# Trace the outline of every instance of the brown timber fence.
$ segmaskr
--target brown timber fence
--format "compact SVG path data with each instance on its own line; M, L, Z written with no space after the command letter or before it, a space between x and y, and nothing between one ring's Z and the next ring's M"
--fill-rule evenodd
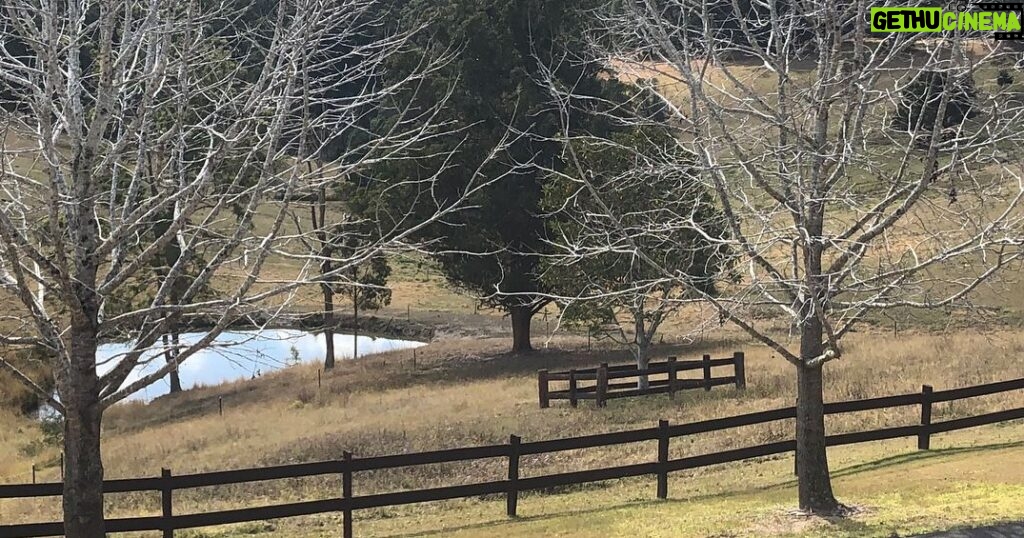
M657 481L656 497L663 499L668 497L668 474L678 471L795 451L796 442L789 440L669 460L670 439L793 418L797 417L795 406L773 410L676 425L664 420L652 428L523 443L515 434L504 444L364 458L344 452L340 460L173 476L170 470L163 469L159 477L103 481L104 493L159 491L162 497L162 516L107 519L107 532L162 531L164 537L173 537L175 530L331 512L343 512L343 537L353 537L353 511L364 509L504 493L508 517L516 516L519 492L654 474ZM934 391L927 385L918 393L825 404L826 415L907 406L921 406L920 424L827 436L827 446L834 446L915 436L920 450L928 450L933 434L1024 418L1024 407L938 422L931 421L933 404L1024 389L1024 378L952 390ZM338 498L194 514L174 515L172 492L183 489L318 475L341 475L342 485ZM508 458L507 479L481 483L367 495L355 495L351 478L358 472L486 458ZM657 461L525 478L520 477L520 456L648 441L657 441ZM28 538L63 535L63 522L0 525L0 538ZM63 483L0 485L0 499L57 496L62 495Z
M578 369L556 372L538 370L538 395L540 408L549 408L551 400L568 400L572 407L577 407L579 400L594 400L597 407L604 407L609 399L668 393L669 398L674 398L677 391L691 389L703 389L709 392L713 386L734 385L741 390L746 388L744 352L735 352L732 357L712 359L710 355L703 355L701 360L678 361L676 357L670 357L664 362L649 363L647 368L641 369L634 364L629 364L610 366L604 362L596 368ZM712 377L713 368L732 366L733 376ZM665 374L665 379L649 379L648 389L638 389L638 378L645 376L659 376ZM681 378L680 373L697 370L702 371L702 377L698 379ZM565 390L551 390L551 382L568 382Z

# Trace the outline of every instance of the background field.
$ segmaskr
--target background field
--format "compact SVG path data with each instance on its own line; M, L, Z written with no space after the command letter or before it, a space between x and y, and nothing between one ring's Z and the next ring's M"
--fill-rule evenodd
M419 321L437 327L435 341L426 347L342 363L317 386L317 365L306 365L223 386L198 388L148 404L126 403L111 408L104 421L104 459L107 478L156 476L162 466L183 473L334 459L345 450L367 456L505 442L512 433L528 441L654 426L659 418L680 423L792 405L795 391L792 367L730 327L718 327L711 312L694 308L681 311L663 326L655 357L726 356L739 349L746 353L748 390L685 391L673 402L662 396L611 401L603 410L586 401L574 410L559 402L547 410L538 409L535 371L629 361L627 352L558 328L556 307L534 319L534 355L511 355L508 320L448 285L433 263L419 255L392 258L393 302L375 315ZM504 519L504 499L473 499L359 512L357 536L885 536L1024 517L1024 422L936 436L932 452L917 452L912 439L830 449L837 496L858 510L846 521L829 521L796 515L791 456L673 474L668 501L655 502L653 479L617 481L522 496L518 521ZM846 341L843 359L826 367L826 400L834 401L916 392L926 383L940 390L1024 376L1024 291L1015 266L978 290L975 310L894 311L874 318ZM328 477L199 489L175 494L175 507L187 513L338 496L339 479ZM59 447L31 420L0 408L0 483L28 483L33 463L42 482L59 478ZM358 475L354 490L360 494L500 479L505 471L505 461L481 460L472 464L442 465ZM656 455L652 442L523 458L523 476L649 461ZM340 531L340 514L177 533L183 537L263 535L292 537L337 536ZM793 422L782 422L699 436L690 443L673 443L672 458L792 438ZM828 417L831 434L918 423L917 407ZM935 406L935 421L1024 405L1024 391ZM0 501L0 524L60 519L60 499ZM110 517L159 514L159 497L154 494L109 495L107 513ZM786 340L788 328L772 311L752 312L756 326ZM291 309L314 312L320 305L319 291L311 287L299 293ZM272 259L263 278L286 278L297 270L292 263ZM20 390L9 378L0 375L0 401ZM17 304L0 295L0 308L17 319ZM995 73L980 73L979 88L985 88ZM273 211L269 204L256 227L265 226ZM349 304L339 296L339 314L346 315ZM233 277L228 271L217 284L226 287ZM34 163L23 160L16 165L28 171Z

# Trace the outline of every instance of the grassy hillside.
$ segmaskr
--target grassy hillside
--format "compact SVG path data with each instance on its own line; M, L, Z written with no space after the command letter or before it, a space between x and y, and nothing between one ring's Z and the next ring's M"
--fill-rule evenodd
M939 448L927 453L916 452L908 440L830 450L834 483L841 500L856 503L854 516L842 521L802 516L793 510L796 492L791 457L714 468L699 474L671 475L667 501L654 500L654 480L639 479L551 497L530 495L520 499L520 518L510 522L503 515L504 501L464 503L456 508L425 508L418 513L355 522L359 531L369 536L431 536L489 538L524 538L537 536L586 537L590 536L664 538L689 537L871 537L888 538L957 527L1024 518L1024 475L1020 471L1024 458L1021 440L1024 427L1016 426L941 436ZM276 527L281 536L321 537L332 536L330 527L321 531L285 524ZM239 529L225 529L225 536L240 536Z
M514 432L528 441L651 426L661 417L677 423L789 405L794 391L790 367L763 348L752 348L726 335L694 346L661 346L659 353L692 356L707 352L718 355L743 347L748 352L748 391L741 393L729 388L687 392L674 402L662 396L613 401L606 409L555 407L544 411L537 408L535 370L625 359L621 352L600 350L587 354L578 338L553 341L563 350L516 357L503 354L504 339L449 340L418 349L414 368L409 350L343 364L317 390L315 366L296 367L248 381L190 391L146 405L129 404L112 407L105 422L104 459L108 478L152 476L165 466L178 473L332 459L345 450L364 456L503 442ZM372 510L360 514L359 528L373 536L398 536L414 533L448 535L448 526L460 527L463 536L508 534L584 536L595 527L615 537L632 528L634 510L645 516L636 521L670 522L677 531L662 536L686 535L703 525L726 534L761 533L749 522L777 519L765 527L778 534L801 529L783 510L793 505L791 458L771 458L767 461L674 475L671 503L652 503L654 481L641 479L569 489L556 496L527 495L522 501L524 522L492 527L502 520L501 500L472 500ZM865 512L843 527L922 528L954 521L995 520L1000 513L1024 515L1023 477L992 471L994 462L1007 456L1000 444L1021 439L1024 424L942 436L933 443L938 448L996 445L974 451L940 451L933 459L914 455L888 460L887 456L915 453L911 439L833 450L834 466L841 471L836 491L842 499L864 507ZM827 398L834 401L916 391L926 382L940 389L1019 377L1024 335L996 331L990 334L903 335L897 340L878 333L855 334L845 358L828 371ZM336 476L200 489L176 494L175 504L185 512L337 496ZM471 464L431 466L358 475L355 488L359 494L498 479L504 474L503 461L482 460ZM656 447L644 443L527 458L523 463L524 476L652 460ZM793 424L785 421L673 443L673 458L791 438ZM835 433L917 422L917 408L829 416L828 430ZM4 482L23 482L33 460L40 463L42 479L56 478L55 448L27 456L25 435L11 447L16 456L6 464ZM937 405L935 421L1024 405L1024 392ZM0 502L4 522L57 518L60 499ZM335 515L268 523L274 534L316 536L337 533ZM121 494L108 497L109 516L158 514L160 497L152 494ZM580 514L592 514L594 527L578 528ZM971 510L940 510L926 498ZM217 398L224 398L225 416L217 415ZM265 527L244 527L226 532L255 532ZM686 514L703 513L696 521Z
M508 356L507 325L499 312L476 310L474 300L449 287L430 260L411 255L392 259L393 302L378 315L410 318L438 326L439 339L425 348L344 362L318 385L316 365L298 366L255 379L192 390L147 404L129 403L112 407L104 423L104 459L107 478L154 476L164 467L183 473L332 459L345 450L368 456L503 442L513 433L529 441L653 426L661 418L679 423L791 405L795 389L791 366L729 327L699 330L714 315L695 306L682 311L664 325L657 355L690 358L705 353L724 356L739 348L747 352L748 390L688 391L673 402L661 396L613 401L607 408L537 408L535 370L628 361L624 351L597 346L590 352L583 338L554 333L556 309L534 321L535 345L544 350L531 356ZM359 512L356 533L371 536L885 536L1024 516L1024 423L937 436L929 453L917 453L910 439L831 450L838 497L859 509L850 520L830 522L793 515L795 493L790 456L672 475L668 502L654 502L654 480L643 478L524 495L518 521L505 521L502 499L472 499ZM926 382L939 390L1019 377L1024 343L1024 287L1018 286L1016 266L978 290L976 311L892 311L848 339L843 359L826 367L826 399L836 401L918 391ZM326 477L198 489L174 494L176 511L191 512L334 497L341 488L336 477ZM26 483L35 463L40 480L58 479L59 448L46 440L36 423L0 408L0 483ZM367 473L356 478L356 493L361 494L500 479L505 471L504 461L484 461ZM656 448L649 443L568 452L523 459L524 477L653 460ZM262 535L296 537L338 535L341 516L335 514L180 533L182 537ZM791 420L672 443L673 458L791 438ZM917 423L917 408L829 416L828 430L837 433ZM9 523L59 519L60 499L0 500L0 522ZM935 421L1024 405L1024 391L936 406ZM109 495L107 513L110 517L159 514L159 496L150 493ZM893 232L891 241L912 241L931 222L926 208L907 217L910 224ZM755 325L785 340L788 328L773 311L752 311ZM294 262L273 258L262 276L268 280L290 278L299 268ZM289 310L314 311L320 308L320 291L310 286L297 295ZM16 302L0 295L1 324L21 317ZM0 401L16 398L14 381L0 375ZM227 267L215 286L226 288L241 275ZM268 203L255 226L266 226L274 206ZM954 279L962 268L942 267L943 276ZM761 67L749 66L743 76L760 77ZM343 316L350 304L339 296L337 305ZM17 162L24 172L36 164Z

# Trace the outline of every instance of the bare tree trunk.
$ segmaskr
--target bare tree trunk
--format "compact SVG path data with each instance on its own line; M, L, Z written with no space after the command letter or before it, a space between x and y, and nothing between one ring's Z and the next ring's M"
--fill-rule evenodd
M176 325L172 330L171 338L175 360L175 364L174 368L170 373L170 392L173 393L181 392L182 390L179 373L179 366L178 362L180 353L180 334Z
M798 386L797 419L796 424L798 492L800 509L825 514L835 513L840 506L834 496L830 479L825 440L824 410L822 369L820 365L812 367L802 365L798 367ZM812 317L805 321L801 334L801 359L805 361L820 356L823 352L822 336L823 331L821 322Z
M104 475L100 447L100 435L101 413L96 397L92 397L90 401L83 401L73 407L67 405L65 419L65 471L63 501L63 510L65 526L65 535L69 538L100 538L105 536L102 483Z
M358 345L359 325L358 321L359 311L359 307L358 286L355 286L353 293L354 321L353 340L353 359L358 358Z
M169 371L170 394L182 392L178 367L175 363L177 359L179 340L179 334L175 328L172 339L166 333L162 337L165 350L165 363L174 365L173 369Z
M182 392L182 388L179 374L177 368L176 368L170 372L169 376L170 386L169 393L173 394Z
M645 370L649 367L649 352L651 341L653 334L648 335L645 319L644 310L641 302L640 308L633 310L634 324L634 334L633 338L635 349L635 355L638 369ZM637 387L642 392L649 389L649 375L643 374L638 377L638 382Z
M161 336L161 340L164 350L164 358L166 364L172 364L174 359L173 352L172 354L170 339L169 334L165 333Z
M650 360L649 357L649 342L641 338L636 342L636 361L638 369L645 370L648 368ZM649 376L645 374L638 376L637 388L641 391L645 391L649 389Z
M513 341L512 352L516 353L529 352L533 351L531 343L531 324L533 313L531 306L524 305L511 307L510 312L513 336Z
M321 185L317 192L317 202L311 206L312 227L316 231L315 235L319 243L319 251L324 260L320 264L320 276L328 275L332 270L332 265L330 258L333 253L332 247L326 226L326 186ZM323 319L323 333L325 340L325 351L324 370L330 370L335 367L334 328L335 324L334 311L334 289L329 282L321 282L323 297L324 314ZM313 169L312 161L309 165L311 173Z
M324 302L323 333L325 338L326 352L324 366L325 370L330 370L334 368L335 364L334 331L335 318L334 317L333 289L327 284L323 284L322 287Z
M63 509L66 538L101 538L105 536L102 483L104 474L100 446L100 433L102 413L98 395L99 391L95 367L96 340L95 329L78 327L73 329L75 335L71 352L74 386L71 391L61 393L65 406L65 428L64 432L65 470L63 497Z

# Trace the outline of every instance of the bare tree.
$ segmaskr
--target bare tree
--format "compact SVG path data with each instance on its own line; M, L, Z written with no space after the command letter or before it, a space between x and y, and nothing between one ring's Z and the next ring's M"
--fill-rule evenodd
M315 233L316 248L321 258L319 269L321 275L331 274L332 268L333 245L328 235L329 229L326 222L327 216L327 185L320 185L316 194L316 199L310 206L310 224ZM324 370L334 369L336 356L334 346L335 313L334 302L334 288L330 282L324 281L320 285L323 298L322 333L325 339L325 351Z
M561 297L560 322L587 326L591 333L601 334L630 350L640 370L647 370L656 334L664 322L682 306L692 286L711 294L728 258L724 245L680 226L664 227L680 214L690 215L710 230L725 225L710 193L682 166L664 167L656 160L636 158L647 153L663 154L677 152L672 161L681 165L688 156L678 152L670 129L656 125L624 126L610 128L611 135L579 137L570 143L571 155L587 174L586 186L593 189L593 193L565 175L554 171L545 190L544 205L551 213L544 216L557 253L568 248L573 255L546 256L544 282ZM687 288L663 276L665 269L688 280ZM657 258L656 268L636 255L638 248ZM638 376L638 390L649 389L648 375ZM616 209L613 219L601 208L610 206ZM618 110L637 110L636 106L624 104Z
M104 536L100 431L104 409L164 377L240 319L258 313L262 319L285 311L299 286L345 282L351 268L381 254L419 246L406 240L423 227L462 208L466 199L498 178L480 178L445 199L429 197L442 170L412 183L435 206L433 214L424 214L421 199L416 221L384 232L341 257L306 247L312 243L285 225L297 193L318 191L321 185L340 181L366 165L400 157L414 145L446 133L447 125L430 121L443 102L430 109L407 109L376 131L369 131L364 143L328 161L310 165L334 132L345 132L361 114L412 89L445 60L422 64L403 80L382 85L376 77L389 57L404 50L409 34L386 33L373 0L279 0L273 13L247 13L247 3L149 0L7 0L0 8L0 94L5 99L0 134L0 290L23 310L3 318L0 345L33 347L46 352L57 385L53 395L2 357L0 363L64 416L66 468L63 499L65 535L76 538ZM170 362L127 384L132 372L162 354L144 353L176 327L200 327L201 338L170 342ZM146 303L115 309L110 304L130 285L152 290ZM130 342L130 351L98 363L97 346L114 340ZM155 257L165 255L171 243L177 255L158 276L150 268ZM171 290L191 261L206 261L180 290ZM359 90L339 95L329 89L354 84ZM212 298L199 292L204 289L218 290ZM334 241L345 242L343 230Z
M634 0L612 3L600 15L593 41L599 56L620 79L632 81L661 102L668 119L607 113L610 119L640 125L658 123L672 126L687 159L666 158L664 153L637 154L635 161L646 167L684 167L712 193L728 224L722 234L683 211L669 218L659 212L672 194L650 200L650 226L620 226L617 234L596 229L588 245L562 240L561 254L568 259L628 251L659 270L660 279L691 291L691 297L715 306L722 321L731 321L793 365L798 387L796 433L800 508L817 513L843 512L832 491L827 461L823 401L823 365L842 356L842 338L875 313L901 308L970 307L969 295L994 274L1021 258L1022 142L1022 96L994 84L995 68L1014 63L998 42L954 32L935 34L869 34L866 1L747 2L704 0ZM643 248L683 227L730 248L743 277L716 297L705 293L659 262L656 250ZM605 221L623 221L625 210L606 198L576 151L585 141L564 136L574 179ZM614 102L599 105L548 79L553 98L563 109L621 111ZM754 312L769 309L789 324L789 336L759 323ZM978 92L965 91L972 77L978 80ZM604 248L594 245L603 236Z
M630 351L638 369L644 370L648 368L655 336L664 321L679 309L680 303L669 299L679 288L668 283L650 287L642 286L629 292L618 290L612 293L593 288L590 294L585 293L574 296L565 305L558 321L584 325L590 333L600 338L606 338ZM642 391L650 389L649 375L638 375L637 388Z

